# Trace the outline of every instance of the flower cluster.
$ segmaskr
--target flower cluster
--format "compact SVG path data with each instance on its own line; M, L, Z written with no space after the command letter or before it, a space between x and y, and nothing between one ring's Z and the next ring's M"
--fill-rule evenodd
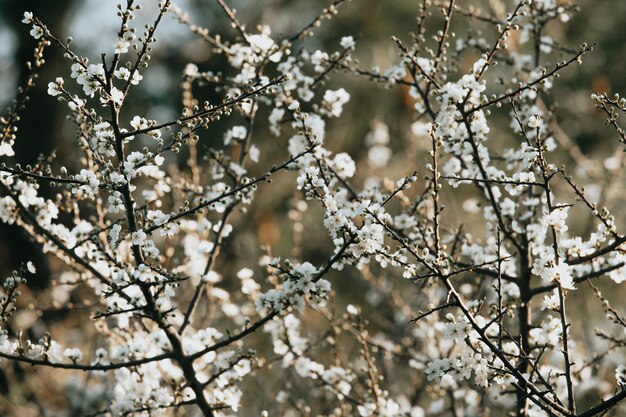
M363 68L358 58L360 41L350 35L338 37L326 48L306 40L348 1L336 0L289 37L261 23L251 31L225 0L215 2L232 32L217 34L191 21L195 18L168 0L156 4L153 20L140 29L133 22L141 5L131 0L118 6L119 28L106 53L82 55L27 11L23 20L39 43L24 86L0 124L0 222L29 236L41 253L4 280L0 296L0 361L13 361L20 371L7 388L30 384L38 367L87 373L84 381L59 378L58 389L68 397L60 414L130 416L195 414L211 417L258 414L284 416L306 415L394 417L507 415L548 416L603 415L626 398L626 376L622 358L626 318L600 290L618 288L626 279L626 240L609 208L616 206L613 186L622 180L621 148L598 164L564 139L551 94L560 75L592 49L587 44L573 51L545 29L568 21L575 8L553 1L519 1L507 12L488 17L453 1L423 1L417 9L419 30L408 43L396 37L389 44L399 57L384 67ZM14 161L20 114L42 66L41 51L51 45L62 50L68 75L48 78L47 93L62 103L76 132L76 156L64 166L52 155L43 155L35 165L22 166ZM209 58L181 65L182 102L179 109L141 109L142 98L156 86L148 80L161 23L172 16L210 49ZM392 118L375 107L376 117L363 123L363 108L350 84L336 84L335 73L384 86L408 114ZM598 93L591 100L625 145L626 137L616 115L626 111L626 100ZM604 312L593 335L587 325L597 319L577 310L581 296ZM33 401L41 408L48 404L35 389L18 389L6 397ZM38 274L50 274L51 288L23 291ZM556 162L577 160L572 175ZM343 140L347 132L358 136L358 147ZM558 52L566 59L543 67ZM455 28L462 18L471 29ZM441 23L433 37L425 32ZM350 118L363 125L352 129Z

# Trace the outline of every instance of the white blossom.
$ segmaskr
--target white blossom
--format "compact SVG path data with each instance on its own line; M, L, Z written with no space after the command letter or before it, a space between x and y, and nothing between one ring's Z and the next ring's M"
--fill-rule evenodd
M345 49L354 49L355 45L355 42L353 37L351 36L344 36L346 37L342 37L340 43L341 47Z
M63 91L62 90L64 82L62 77L57 77L55 81L48 84L48 91L47 89L48 94L52 96L56 96L61 95Z

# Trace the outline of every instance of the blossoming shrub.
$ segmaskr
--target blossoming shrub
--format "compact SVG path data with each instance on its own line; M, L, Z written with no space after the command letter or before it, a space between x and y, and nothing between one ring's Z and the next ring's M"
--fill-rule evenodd
M216 0L235 31L227 36L214 35L169 0L161 2L153 23L142 32L132 25L139 4L130 0L119 7L120 26L110 54L82 56L28 11L23 21L39 42L26 84L1 122L0 153L0 221L23 228L57 264L54 287L45 294L57 310L66 309L80 328L76 335L48 320L44 306L24 306L20 296L35 268L30 262L5 280L0 305L0 354L4 375L29 388L40 374L53 381L64 399L52 402L36 390L17 401L47 410L45 415L127 415L426 416L602 416L626 398L623 352L626 323L621 309L602 296L599 285L611 291L626 279L626 237L600 198L591 198L567 168L557 166L556 115L545 103L559 75L580 63L593 46L566 47L542 32L549 21L567 21L576 7L551 0L508 2L503 17L489 16L451 0L416 2L416 31L406 40L389 40L398 53L397 64L385 70L362 67L352 55L359 44L352 35L338 39L334 51L309 50L306 40L345 3L335 0L295 35L278 38L265 25L250 30L224 0ZM351 91L325 87L336 72L409 93L414 113L410 139L424 144L427 164L411 161L393 181L383 174L394 154L387 125L377 120L365 140L365 160L356 162L346 151L331 152L326 124L341 117ZM161 21L176 18L227 60L229 71L201 71L202 62L189 63L182 71L183 104L178 118L164 122L128 111L126 103L149 70L150 54ZM34 167L12 163L20 115L48 47L62 49L69 69L48 84L48 93L65 106L76 131L77 170L69 170L45 154ZM289 214L294 252L278 253L266 246L262 257L236 254L246 266L233 273L232 256L219 253L246 219L258 193L278 195L273 178L293 178L290 187L299 197ZM617 147L626 143L616 116L626 110L626 101L598 91L590 101L614 128ZM327 236L324 257L307 258L303 216L314 217ZM605 311L606 322L592 334L576 303L577 296ZM592 214L592 232L580 233L569 217L574 210ZM218 102L205 101L197 87L209 85L224 98ZM444 208L460 199L471 226ZM40 312L36 325L18 320L21 307ZM458 37L452 30L455 21L483 28ZM267 141L282 143L281 154L262 154ZM348 270L360 280L350 289L340 283ZM377 175L359 177L359 168L368 165ZM216 127L219 118L231 123L225 133ZM468 67L463 60L479 54ZM11 398L20 398L13 384Z

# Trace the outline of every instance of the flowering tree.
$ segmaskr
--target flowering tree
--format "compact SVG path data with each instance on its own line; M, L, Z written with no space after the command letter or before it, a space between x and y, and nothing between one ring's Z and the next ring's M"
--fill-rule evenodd
M21 308L20 295L35 267L30 263L5 280L0 305L0 355L3 367L16 366L31 379L42 369L65 389L67 400L48 415L182 415L219 415L438 416L516 415L521 416L603 416L626 398L626 368L621 364L626 318L599 291L626 280L626 239L605 205L606 195L590 197L580 184L593 176L557 166L556 114L546 103L559 74L580 63L593 46L565 47L542 32L551 20L567 21L576 8L551 0L511 2L503 17L488 16L449 0L418 1L415 31L406 42L394 37L399 62L386 70L363 68L352 55L358 44L352 36L342 37L333 52L308 51L306 41L323 22L334 17L345 0L335 0L297 33L278 40L266 25L250 31L224 0L216 0L236 34L219 36L202 27L169 0L163 1L153 21L140 36L132 22L140 5L130 0L118 6L120 26L112 55L81 56L28 11L23 20L38 43L25 85L0 123L0 221L22 227L57 263L59 272L49 296L79 318L82 336L75 340L51 328L24 335L12 315ZM386 125L376 121L365 141L367 161L355 162L348 153L331 151L325 124L340 117L351 96L345 88L327 89L325 84L336 72L409 93L415 110L410 139L428 147L426 165L410 159L404 176L392 180L358 175L357 162L382 172L394 154ZM189 63L182 72L183 100L179 118L162 122L128 112L126 103L143 79L160 22L168 17L180 21L230 63L228 72L199 71L198 63ZM48 83L48 93L68 106L68 117L75 127L79 168L72 172L45 154L34 167L12 163L20 112L44 62L43 53L47 47L61 48L72 72ZM276 253L268 246L260 259L238 254L247 266L234 273L219 251L244 221L257 193L273 193L273 178L295 178L291 186L299 196L288 216L292 224L293 254ZM325 227L328 244L324 262L303 257L305 214ZM591 100L615 129L618 147L626 143L616 116L626 110L626 101L598 91ZM582 294L604 311L607 320L592 336L574 302ZM331 283L348 270L355 271L368 291L333 291ZM465 215L475 217L470 232L444 207L462 198ZM487 36L473 30L461 39L451 29L454 20L482 26ZM286 144L281 155L262 155L261 143L272 140ZM572 224L568 214L591 215L591 233ZM224 98L211 104L200 95L198 86L208 86ZM221 118L231 123L219 144L208 140L222 133L216 126ZM613 171L622 164L620 148L605 166ZM35 395L28 400L44 410L47 401ZM558 55L566 57L552 64L541 63ZM463 57L480 55L467 67ZM88 375L80 381L67 374ZM433 35L426 29L441 24Z

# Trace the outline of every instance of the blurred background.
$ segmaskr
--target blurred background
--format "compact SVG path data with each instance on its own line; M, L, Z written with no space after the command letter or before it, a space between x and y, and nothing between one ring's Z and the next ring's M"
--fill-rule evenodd
M558 141L571 148L558 156L560 162L582 171L588 161L610 161L620 147L613 129L603 125L603 114L595 110L589 97L593 91L626 93L626 0L578 0L579 10L568 23L552 22L544 31L563 46L577 49L582 42L597 43L595 50L585 57L583 65L568 68L556 83L551 100L559 104L555 109L559 128ZM383 85L340 73L330 77L329 88L343 87L352 95L341 118L333 120L327 127L326 147L337 152L348 152L357 162L357 184L374 175L395 179L423 168L429 141L417 142L410 128L416 117L408 92L400 88L386 89ZM26 74L24 62L31 59L35 41L29 34L29 27L21 23L23 11L31 11L59 37L73 36L75 52L98 62L101 53L111 54L119 23L116 13L116 0L0 0L0 107L7 107ZM285 257L293 255L312 262L324 262L328 256L329 240L326 232L319 224L319 211L306 211L303 220L305 235L300 253L293 254L293 209L300 197L293 184L293 176L286 174L276 178L271 194L260 189L248 213L234 220L237 233L226 241L220 261L227 272L255 263L261 253L260 245L271 245L275 254ZM377 65L384 70L399 61L392 35L408 41L415 24L418 0L352 0L312 38L303 43L308 50L338 51L341 36L352 35L358 37L355 55L364 69ZM168 16L158 31L150 67L143 73L144 79L125 106L145 117L163 121L176 118L181 108L180 76L187 63L196 63L202 70L227 71L227 61L216 55L184 26ZM46 93L47 84L59 75L69 79L69 64L58 50L51 46L45 53L46 64L20 121L15 160L23 164L34 163L40 154L47 155L56 152L59 166L76 166L76 140L72 124L66 121L66 108ZM250 28L262 23L271 26L274 39L293 34L314 18L328 4L329 0L229 0L228 4L238 10L238 18ZM15 227L0 225L0 276L4 276L28 260L37 265L37 275L28 285L35 290L48 288L51 278L62 271L62 267L42 255L37 245ZM192 20L229 40L238 37L214 0L182 0L177 3L190 14ZM365 139L371 130L383 125L388 129L390 147L396 151L383 173L368 163ZM274 138L263 123L258 123L257 144L265 155L278 152L277 163L284 157L285 138ZM353 271L343 271L334 288L345 296L339 303L345 305L364 286ZM458 1L461 7L473 6L487 14L502 17L513 2L502 0ZM588 192L599 195L603 186L615 180L613 172L594 165L594 177L582 175ZM469 31L483 31L489 40L494 36L490 25L458 19L453 21L452 29L461 38ZM472 223L462 208L465 199L456 195L445 197L452 226L458 226L459 219ZM512 141L507 111L494 114L493 140ZM151 22L156 13L156 1L144 1L135 26L141 28L140 22ZM609 207L620 207L626 195L619 183L606 200ZM211 133L219 143L224 131L236 122L220 121ZM588 217L582 217L572 231L587 232L590 225ZM544 64L568 56L555 51L542 57ZM460 63L469 67L479 56L479 52ZM220 95L208 89L206 99L217 99ZM617 220L626 218L626 212L616 211ZM558 3L569 6L570 0ZM177 163L184 164L184 155ZM591 331L581 327L578 332Z

